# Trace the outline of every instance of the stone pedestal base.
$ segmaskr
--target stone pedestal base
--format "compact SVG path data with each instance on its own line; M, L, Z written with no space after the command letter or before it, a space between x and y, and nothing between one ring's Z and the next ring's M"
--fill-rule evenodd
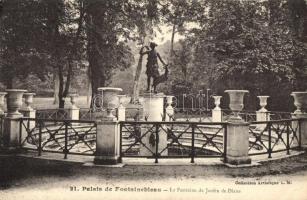
M306 120L302 120L301 123L300 128L301 126L301 147L306 148L307 148L307 118Z
M243 164L247 164L251 163L251 159L248 157L249 141L249 124L244 122L234 121L236 122L230 122L227 126L227 146L226 159L226 163L228 163L236 165Z
M124 106L120 105L120 106L117 110L117 115L118 121L125 121L126 119L126 113L125 115L126 111L126 110Z
M297 119L301 118L300 130L298 128L297 135L300 131L301 132L301 147L306 148L307 148L307 113L293 113L292 116L293 119ZM296 130L294 129L298 126L298 122L297 121L293 121L292 124L293 129ZM298 145L296 141L295 139L294 141L294 145Z
M256 121L268 121L270 120L269 113L266 111L256 111ZM267 124L257 124L256 127L256 129L261 130L265 129L266 125Z
M96 149L94 163L97 164L108 164L113 165L118 163L119 162L120 152L120 135L118 127L118 123L112 118L109 119L109 121L97 121L97 128L96 145Z
M70 108L69 111L69 116L71 120L79 120L79 116L80 110L79 108Z
M103 165L115 165L122 162L121 161L121 160L119 156L95 156L94 160L94 164Z
M24 117L30 118L34 118L32 119L36 118L36 111L33 109L25 109L27 110L22 110L22 112L24 115ZM34 120L32 121L30 121L29 124L29 129L33 129L35 126L36 125Z
M222 122L222 113L221 109L213 109L212 112L212 122Z
M142 138L142 142L147 146L145 148L142 144L140 147L140 155L143 156L152 156L152 152L155 153L156 151L156 144L152 145L150 142L150 138L152 134L154 139L156 138L155 128L153 128L153 133L148 133L147 134L146 136ZM166 133L160 129L158 130L160 130L158 136L159 134L158 153L159 153L164 149L160 156L167 156L168 154L168 149L165 149L167 147L167 133ZM144 126L144 124L141 130L142 134L146 133L152 126ZM146 148L148 148L152 151L150 151Z
M164 101L165 95L162 93L158 94L146 93L143 95L144 99L143 105L144 113L144 119L148 121L162 121L162 120L164 116Z
M144 110L144 114L145 120L149 121L158 122L162 122L164 115L164 101L165 95L161 93L162 94L155 94L148 93L144 94L144 104L143 102ZM162 151L167 145L167 134L160 130L162 128L159 128L159 139L158 152ZM154 145L150 144L150 138L152 133L148 133L147 135L142 138L142 142L153 152L155 153L156 151L156 145ZM152 153L146 148L142 145L140 147L140 154L143 156L152 156ZM144 134L153 126L151 125L147 126L142 126L141 132ZM155 126L152 130L153 134L152 138L156 138L156 128ZM162 153L161 157L163 155L167 155L168 153L167 149Z
M20 117L23 117L20 114L18 118L14 117L14 118L9 117L5 117L3 123L3 142L4 148L9 149L15 149L19 147L20 143Z
M251 158L246 156L247 157L237 157L227 156L225 162L230 164L233 165L240 165L247 164L251 164Z

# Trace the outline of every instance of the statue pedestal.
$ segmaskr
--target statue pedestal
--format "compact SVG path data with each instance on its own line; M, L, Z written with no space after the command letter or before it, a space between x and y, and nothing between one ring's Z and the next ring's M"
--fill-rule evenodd
M156 140L156 133L158 133L158 154L160 152L167 147L167 133L161 130L160 126L153 127L153 124L143 125L141 130L144 135L147 131L148 133L142 138L142 142L147 146L145 147L142 145L140 148L140 155L145 156L152 156L152 152L155 153L156 151L156 145L157 145L154 141ZM144 111L144 117L146 121L153 122L162 122L162 121L164 117L164 100L165 96L163 93L155 94L150 93L146 93L142 96L144 96L144 101L143 105ZM167 155L168 153L167 149L163 151L161 156Z

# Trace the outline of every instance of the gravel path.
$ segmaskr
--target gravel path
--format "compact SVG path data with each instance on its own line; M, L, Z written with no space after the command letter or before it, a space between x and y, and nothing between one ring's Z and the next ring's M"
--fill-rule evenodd
M0 190L0 200L19 199L114 199L215 199L281 199L302 200L307 199L307 153L302 155L281 160L277 160L263 163L262 165L249 168L229 168L223 165L209 166L126 166L122 168L90 167L86 167L79 165L69 165L61 163L56 163L40 164L27 159L12 160L0 159L0 181L2 190Z

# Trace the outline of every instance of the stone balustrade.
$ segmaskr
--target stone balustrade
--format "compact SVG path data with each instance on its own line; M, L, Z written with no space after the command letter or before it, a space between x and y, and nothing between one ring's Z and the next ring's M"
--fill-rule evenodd
M122 99L127 96L118 96L118 92L123 91L119 88L105 88L99 90L103 95L103 106L108 110L108 114L102 118L97 119L96 152L94 162L98 164L116 164L120 162L120 136L119 121L126 121L126 111ZM227 121L227 140L226 163L238 165L251 163L251 159L248 155L249 145L249 124L242 119L239 114L245 105L243 103L244 95L249 92L245 90L226 90L229 96L230 100L229 106L233 114ZM4 144L7 149L14 149L18 148L19 143L23 136L20 137L20 118L23 117L19 112L22 102L22 98L24 95L26 107L22 110L26 117L35 118L35 111L32 107L34 93L26 93L26 90L21 90L13 89L0 93L0 114L3 113L4 96L7 95L7 114L4 118L3 128ZM151 121L158 122L163 120L168 121L172 121L175 114L173 106L173 96L166 96L163 94L144 94L143 108L147 121ZM307 102L307 92L293 92L294 102L297 109L293 114L293 118L307 118L306 110ZM258 96L261 108L256 113L256 121L265 121L270 120L269 116L269 112L266 108L268 96ZM212 111L212 122L222 122L222 110L220 107L221 96L213 96L215 107ZM70 109L70 119L77 120L79 119L80 110L76 104L76 94L71 94L70 97L71 104ZM307 120L302 120L300 125L302 136L302 146L307 146ZM167 147L167 135L162 133L159 139L159 150ZM150 133L142 138L142 143L149 147L151 146L153 151L157 147L150 143ZM143 156L152 155L149 151L141 145L139 153ZM169 151L163 151L163 156L167 156ZM117 109L117 116L114 115L114 109ZM258 129L263 129L264 127L257 126ZM163 101L166 100L166 105ZM35 124L30 127L35 127Z

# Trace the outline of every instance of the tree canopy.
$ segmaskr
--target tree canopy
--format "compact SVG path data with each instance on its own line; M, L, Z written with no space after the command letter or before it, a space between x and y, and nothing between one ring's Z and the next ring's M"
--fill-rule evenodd
M73 77L86 77L81 74L88 70L93 93L100 87L112 84L112 77L120 70L124 71L134 65L140 48L156 37L155 33L166 27L170 29L169 42L160 45L164 56L168 56L170 72L169 82L161 87L164 92L175 94L185 92L191 92L211 88L213 93L222 94L225 89L247 89L251 91L250 99L255 99L255 95L271 95L272 109L284 109L289 102L283 100L294 90L306 90L307 42L307 2L303 0L266 0L262 1L252 0L247 1L237 0L142 0L73 0L69 1L61 0L0 0L0 81L8 88L15 87L16 80L22 80L29 76L38 78L42 81L49 80L53 77L57 77L59 81L58 92L60 108L64 106L64 98L72 91L71 87L75 82ZM135 74L129 76L135 76L134 85L139 84L142 68L138 67ZM255 109L256 101L250 107ZM130 80L132 89L134 80ZM128 84L126 79L123 84Z

